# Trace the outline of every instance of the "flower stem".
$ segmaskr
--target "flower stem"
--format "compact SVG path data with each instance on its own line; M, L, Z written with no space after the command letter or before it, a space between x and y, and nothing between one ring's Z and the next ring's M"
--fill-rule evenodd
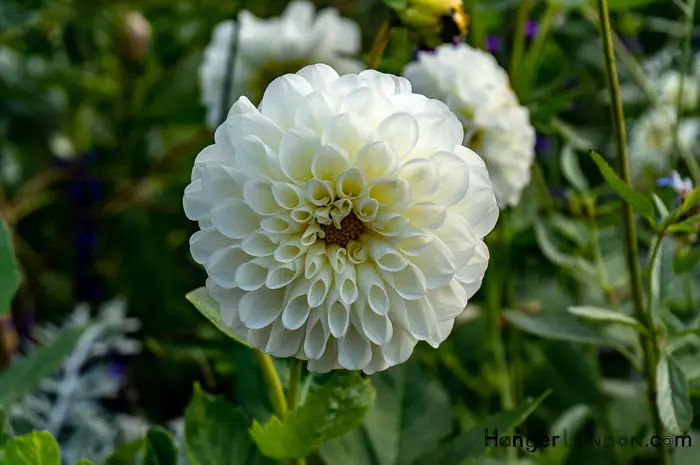
M511 85L515 86L514 82L517 75L523 57L525 46L525 27L531 11L532 9L532 0L522 0L519 7L517 21L513 39L510 64L509 68L511 80Z
M381 58L389 42L393 29L389 21L385 21L381 26L376 36L370 52L367 64L367 69L376 69L381 61Z
M276 369L270 356L258 350L255 350L255 354L260 364L266 384L268 385L269 392L276 415L281 421L287 413L287 403L282 385Z
M638 247L634 213L631 205L622 200L623 217L627 254L627 263L629 271L635 312L638 319L648 331L639 334L644 352L644 369L647 382L649 406L652 410L656 432L659 437L664 437L665 432L656 407L656 363L658 348L654 335L655 331L650 309L645 309L641 270L638 258ZM610 20L607 0L598 0L602 46L602 50L605 60L605 67L613 111L613 116L612 120L615 137L620 176L627 185L631 185L629 163L626 145L626 137L623 110L613 48ZM667 448L661 446L660 451L661 465L670 465L670 454Z
M297 408L299 400L299 391L301 382L303 367L303 361L299 359L294 358L291 362L289 383L287 395L287 401L289 410L292 411Z

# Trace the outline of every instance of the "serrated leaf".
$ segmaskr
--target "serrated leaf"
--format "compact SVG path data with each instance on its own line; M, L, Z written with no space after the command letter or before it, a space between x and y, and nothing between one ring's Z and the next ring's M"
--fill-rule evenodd
M654 208L652 202L641 194L635 191L621 179L601 156L594 151L590 151L591 155L593 159L607 183L614 190L622 197L624 201L631 205L635 211L647 218L652 224L656 224L654 216Z
M589 192L590 188L588 181L582 171L580 165L575 149L570 143L567 143L562 150L560 163L563 175L575 189L581 193Z
M11 237L11 233L4 219L0 215L0 313L9 308L13 297L19 286L19 274L12 246Z
M378 465L410 465L424 453L437 447L440 441L448 435L451 429L450 415L450 404L448 394L436 380L424 372L416 362L408 362L374 375L372 379L376 390L376 401L366 418L364 425L378 461ZM418 384L415 380L422 380ZM424 428L429 424L431 428Z
M45 431L34 431L28 434L14 438L7 442L4 449L5 457L5 465L60 465L60 452L58 443L51 434Z
M189 461L193 465L247 465L268 464L272 462L260 456L248 432L250 422L239 409L220 398L204 393L197 384L192 398L189 403L185 415L185 451Z
M305 403L297 410L288 414L284 419L273 417L263 426L254 420L250 433L262 454L277 459L306 457L324 443L346 433L361 424L374 401L375 391L369 379L363 379L356 371L349 374L337 374L322 386L318 392L309 395Z
M17 364L12 366L0 374L0 407L7 407L25 395L35 390L44 378L51 376L55 371L59 369L65 359L75 348L83 332L83 328L76 328L63 331L55 340L35 350Z
M139 439L134 441L128 442L121 445L108 457L104 464L105 465L135 465L136 460L140 451L143 447L145 439Z
M491 416L479 425L463 433L459 437L443 446L439 451L421 462L424 465L462 465L466 460L480 458L487 450L487 443L485 439L485 430L492 434L496 429L500 435L504 435L518 426L531 415L551 392L547 391L535 399L530 399L524 404L512 410L502 412Z
M211 297L205 287L201 287L192 291L186 295L186 299L220 331L230 338L247 347L252 348L248 343L243 340L237 335L222 321L218 303Z
M644 331L645 329L641 323L633 317L608 309L589 306L576 306L566 309L573 315L588 319L590 320L621 324L634 327L640 330Z
M509 310L504 312L504 317L510 322L523 331L548 339L590 344L612 347L616 347L618 343L594 328L582 325L574 318L568 314L555 315L549 314L530 315L519 311Z
M671 434L679 435L685 433L690 429L693 413L689 393L689 386L685 374L675 360L663 352L657 365L657 406L661 420Z
M141 465L177 465L178 457L177 448L169 432L159 427L152 427L148 430L144 444L144 453Z
M676 258L673 262L673 271L677 274L681 274L690 271L700 259L700 249L696 248L685 254Z

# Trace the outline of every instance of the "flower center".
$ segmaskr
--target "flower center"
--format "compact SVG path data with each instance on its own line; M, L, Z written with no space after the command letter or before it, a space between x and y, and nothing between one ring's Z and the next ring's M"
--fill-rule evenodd
M351 240L356 240L361 236L365 229L364 223L351 213L340 221L340 229L336 228L333 224L320 226L325 235L324 239L327 244L336 244L345 249Z

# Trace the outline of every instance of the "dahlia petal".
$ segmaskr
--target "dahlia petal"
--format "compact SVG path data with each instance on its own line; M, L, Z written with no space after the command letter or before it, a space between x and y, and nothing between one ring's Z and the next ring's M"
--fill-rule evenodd
M285 130L293 126L294 122L294 111L303 100L306 95L310 94L313 90L308 81L301 76L294 74L288 74L279 77L272 81L265 91L259 107L262 114L269 117L281 128Z
M366 145L356 153L352 161L353 165L364 172L368 179L392 175L398 166L399 157L389 144L385 141L376 141Z
M297 74L301 76L307 80L313 89L318 90L325 90L335 81L339 78L338 74L332 67L325 64L316 64L307 66L298 71Z
M439 187L433 196L437 202L446 207L450 207L456 204L463 199L467 193L469 188L470 172L469 167L457 156L450 152L438 152L431 157L431 159L439 169Z
M360 170L356 168L350 168L341 175L338 179L336 187L336 191L339 197L343 198L354 199L363 195L368 190L368 183L365 174Z
M426 251L422 254L412 257L411 262L418 267L425 278L427 289L438 289L444 287L454 278L456 271L453 255L449 248L441 240L433 240L428 243Z
M427 297L423 296L415 300L408 300L406 303L406 312L408 323L408 330L413 337L419 341L426 340L430 337L432 327L436 324L434 311Z
M324 206L333 202L335 194L333 187L329 181L325 181L317 178L313 178L306 183L308 196L311 203L317 206Z
M433 290L429 290L427 295L435 312L436 322L440 323L455 318L464 311L468 301L467 293L456 280L452 280L444 288Z
M252 259L249 255L242 251L239 245L235 245L216 250L211 256L206 264L206 269L209 276L217 285L226 288L232 288L236 286L236 282L235 275L237 270L240 265Z
M184 212L189 220L196 221L206 218L210 210L210 204L203 191L201 179L199 179L186 186L183 202Z
M399 271L392 272L389 276L391 276L393 286L397 293L403 298L407 300L415 300L425 295L427 291L427 287L425 279L423 275L418 267L409 262L406 267Z
M413 200L421 199L431 195L437 191L438 187L443 181L440 175L440 170L438 164L429 159L417 158L404 163L397 174L398 178L403 180L409 184Z
M260 222L260 228L268 233L278 234L282 235L287 234L292 234L301 231L301 227L297 222L293 221L291 217L286 215L279 215L275 216L268 216L263 218Z
M283 327L282 324L278 318L273 324L265 351L273 356L282 358L295 356L299 350L304 335L304 331L299 330L295 331L291 331Z
M328 121L323 130L321 137L321 141L323 145L333 144L343 148L351 158L364 146L371 140L372 135L372 131L370 126L357 118L354 118L347 114L341 114Z
M408 203L411 198L411 187L408 182L400 179L385 179L377 182L372 185L369 190L369 196L377 200L380 207L400 207Z
M282 313L282 322L285 328L291 330L295 330L301 327L307 320L311 311L306 299L306 293L310 287L308 281L303 280L298 280L293 286L289 295L286 300L286 304Z
M215 227L224 235L230 238L237 239L241 239L254 232L260 227L261 223L260 216L252 210L248 204L241 200L237 199L226 199L217 203L211 211L211 219Z
M201 168L201 180L204 194L209 202L214 203L227 198L242 198L244 184L246 179L244 174L224 165L210 164Z
M471 298L481 285L482 280L488 265L489 257L489 252L487 247L483 241L478 241L475 248L475 252L467 264L456 272L456 279L462 286L467 294L467 298Z
M230 246L235 245L235 241L223 235L214 227L210 227L196 232L192 235L189 241L191 254L195 262L203 265L208 261L210 257L216 250Z
M278 206L286 210L293 210L301 205L305 196L304 190L295 185L284 182L274 182L272 185L272 194Z
M394 328L391 340L387 343L381 346L381 349L385 359L390 366L397 365L405 362L410 357L417 342L417 340L412 337L405 331L399 328Z
M295 280L301 274L301 265L302 259L297 260L289 263L280 263L276 266L269 269L266 279L265 284L269 289L279 289L283 288Z
M268 275L268 268L260 263L254 260L252 261L241 264L236 271L234 278L237 286L242 290L247 291L254 291L265 285L266 278Z
M312 206L307 205L303 205L292 210L290 214L291 219L295 222L299 224L306 224L310 222L314 219L314 210Z
M255 291L246 293L241 299L239 303L241 321L250 329L260 329L269 325L279 316L282 311L282 305L284 296L284 292L280 290L273 290L264 288Z
M306 327L306 337L304 343L304 353L309 360L315 360L321 357L324 352L328 340L328 336L321 323L321 322L317 312L316 315L309 318L309 323Z
M401 234L410 226L411 220L405 214L383 211L380 210L374 222L374 231L384 236L391 237L399 236Z
M356 301L359 293L359 290L357 284L357 272L355 266L351 264L344 266L343 272L334 274L334 280L339 297L342 302L347 305L350 305Z
M332 336L339 339L344 337L349 327L350 321L349 317L350 313L350 308L336 298L335 292L333 298L328 298L329 304L326 310L327 314L329 330Z
M403 158L414 149L419 137L419 128L416 120L411 114L399 112L389 116L381 122L377 128L375 136L377 140L386 141L399 158Z
M320 241L313 244L307 251L305 259L305 271L304 276L307 280L313 278L323 269L328 265L328 256L326 252L327 248L325 243Z
M279 245L273 241L270 234L267 234L258 232L247 236L241 242L241 249L253 257L264 257L272 255Z
M394 248L385 242L378 239L372 239L368 244L370 256L371 256L378 267L382 270L388 272L396 272L405 268L409 262Z
M404 255L411 257L423 254L427 249L429 244L435 237L433 234L427 233L417 229L413 229L409 228L400 236L398 241L396 244L396 248Z
M375 344L380 346L385 344L391 339L393 332L393 327L390 318L385 315L378 314L372 311L367 307L365 302L357 302L361 304L356 306L356 311L359 313L363 332L370 341Z
M332 285L332 272L330 267L323 267L311 280L311 284L307 298L309 306L313 308L320 306L325 300Z
M441 343L448 337L452 330L455 322L454 318L437 323L435 329L435 334L430 338L426 341L434 348L438 348Z
M236 140L235 145L235 167L249 177L262 176L274 179L278 178L275 173L274 166L277 162L275 161L276 155L273 150L259 137L255 135L246 135Z
M320 146L317 151L312 162L311 169L314 177L328 181L334 181L348 168L349 162L349 158L347 153L342 147L331 144Z
M281 209L276 201L272 192L272 183L268 180L264 178L250 179L245 184L243 192L243 197L253 211L261 215L273 215Z
M272 324L267 326L259 329L249 329L245 338L252 346L257 348L264 351L269 341L270 335L272 328Z
M432 202L419 202L408 207L404 213L405 217L409 219L413 226L420 228L434 229L438 229L444 222L447 212L446 208L442 205Z
M366 262L357 267L357 278L360 294L367 297L367 301L372 311L380 315L386 315L389 311L390 306L388 294L384 288L384 283L379 273L372 264Z
M373 221L376 217L379 211L379 202L375 199L367 197L366 198L362 198L356 201L355 208L354 210L358 219L364 222L369 222Z
M283 134L282 130L271 120L258 112L253 113L243 114L229 116L226 122L219 127L215 133L215 137L216 145L219 146L232 148L231 140L239 140L250 134L254 134L267 146L274 150L278 148Z
M338 345L335 339L331 338L327 342L325 349L321 357L317 359L309 360L307 367L309 371L319 373L326 373L338 367Z
M318 140L315 134L309 128L294 128L285 133L280 144L279 155L280 165L283 173L290 179L301 185L313 177L311 166L315 152L319 146Z
M338 347L338 362L341 367L350 370L360 370L366 367L371 360L372 355L369 341L362 335L358 329L351 325L343 338L339 340Z

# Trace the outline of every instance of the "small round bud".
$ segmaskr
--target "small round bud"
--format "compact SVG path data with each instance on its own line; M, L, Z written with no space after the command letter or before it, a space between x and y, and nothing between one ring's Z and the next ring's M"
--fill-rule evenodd
M127 50L129 57L137 61L142 60L147 54L149 49L151 36L152 32L150 23L140 12L132 11L125 16L124 25L124 33Z

